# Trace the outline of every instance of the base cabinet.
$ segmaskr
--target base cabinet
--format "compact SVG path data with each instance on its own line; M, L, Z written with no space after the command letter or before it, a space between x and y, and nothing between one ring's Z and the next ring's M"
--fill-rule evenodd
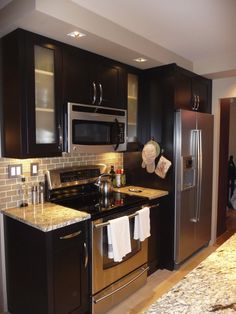
M154 272L159 268L160 252L160 219L161 201L158 199L151 205L150 214L151 235L148 239L148 267L149 265L148 275L150 275Z
M174 218L173 212L171 204L172 203L171 196L167 195L155 200L151 201L150 206L150 217L151 235L148 239L148 264L149 268L148 275L150 275L157 270L165 268L173 271L174 266L173 259L173 249L174 251L173 240Z
M88 256L87 245L87 222L78 223L48 232L44 232L5 216L6 261L8 309L11 314L80 314L89 313Z

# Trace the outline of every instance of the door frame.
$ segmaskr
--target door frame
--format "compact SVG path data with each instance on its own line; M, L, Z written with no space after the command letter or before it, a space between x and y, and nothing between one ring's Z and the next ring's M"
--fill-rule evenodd
M230 110L231 98L225 98L220 100L220 131L219 154L219 165L218 188L218 194L217 217L217 237L224 233L226 230L226 209L228 201L228 162L229 140L229 130L230 114Z

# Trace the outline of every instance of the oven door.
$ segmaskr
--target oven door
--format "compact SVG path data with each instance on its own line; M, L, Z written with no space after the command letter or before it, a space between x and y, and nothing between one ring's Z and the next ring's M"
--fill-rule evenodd
M93 221L92 226L92 239L93 243L92 248L92 293L93 295L117 281L147 263L147 240L142 242L133 239L134 221L134 217L129 219L130 226L131 244L132 249L130 253L120 262L114 262L114 260L108 258L108 248L107 231L107 227L100 225L105 222L111 219L118 217L122 215L117 215L112 217L100 219ZM130 213L125 212L125 215L129 215Z

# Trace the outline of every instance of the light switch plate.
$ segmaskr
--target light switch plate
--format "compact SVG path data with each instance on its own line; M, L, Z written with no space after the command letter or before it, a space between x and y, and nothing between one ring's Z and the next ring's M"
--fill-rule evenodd
M17 178L22 176L22 164L16 164L12 165L8 165L8 178Z
M38 175L39 165L38 163L31 163L31 176L37 176Z

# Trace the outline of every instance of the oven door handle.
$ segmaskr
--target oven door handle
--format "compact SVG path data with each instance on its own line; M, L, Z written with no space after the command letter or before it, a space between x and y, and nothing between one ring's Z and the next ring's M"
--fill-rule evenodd
M93 226L95 229L102 228L109 225L109 224L108 220L107 222L99 223L93 225ZM142 207L140 209L144 207L149 207L151 209L157 207L159 207L160 204L158 203L155 204L150 206L148 204L144 205L142 205ZM129 219L136 217L134 216L137 216L137 212L134 213L129 215L128 216Z
M96 300L94 300L95 305L96 304L111 296L121 290L125 288L136 280L146 272L150 269L149 268L148 265L146 268L142 267L141 269L142 269L141 273L140 273L128 282L122 286L113 291L102 297Z

